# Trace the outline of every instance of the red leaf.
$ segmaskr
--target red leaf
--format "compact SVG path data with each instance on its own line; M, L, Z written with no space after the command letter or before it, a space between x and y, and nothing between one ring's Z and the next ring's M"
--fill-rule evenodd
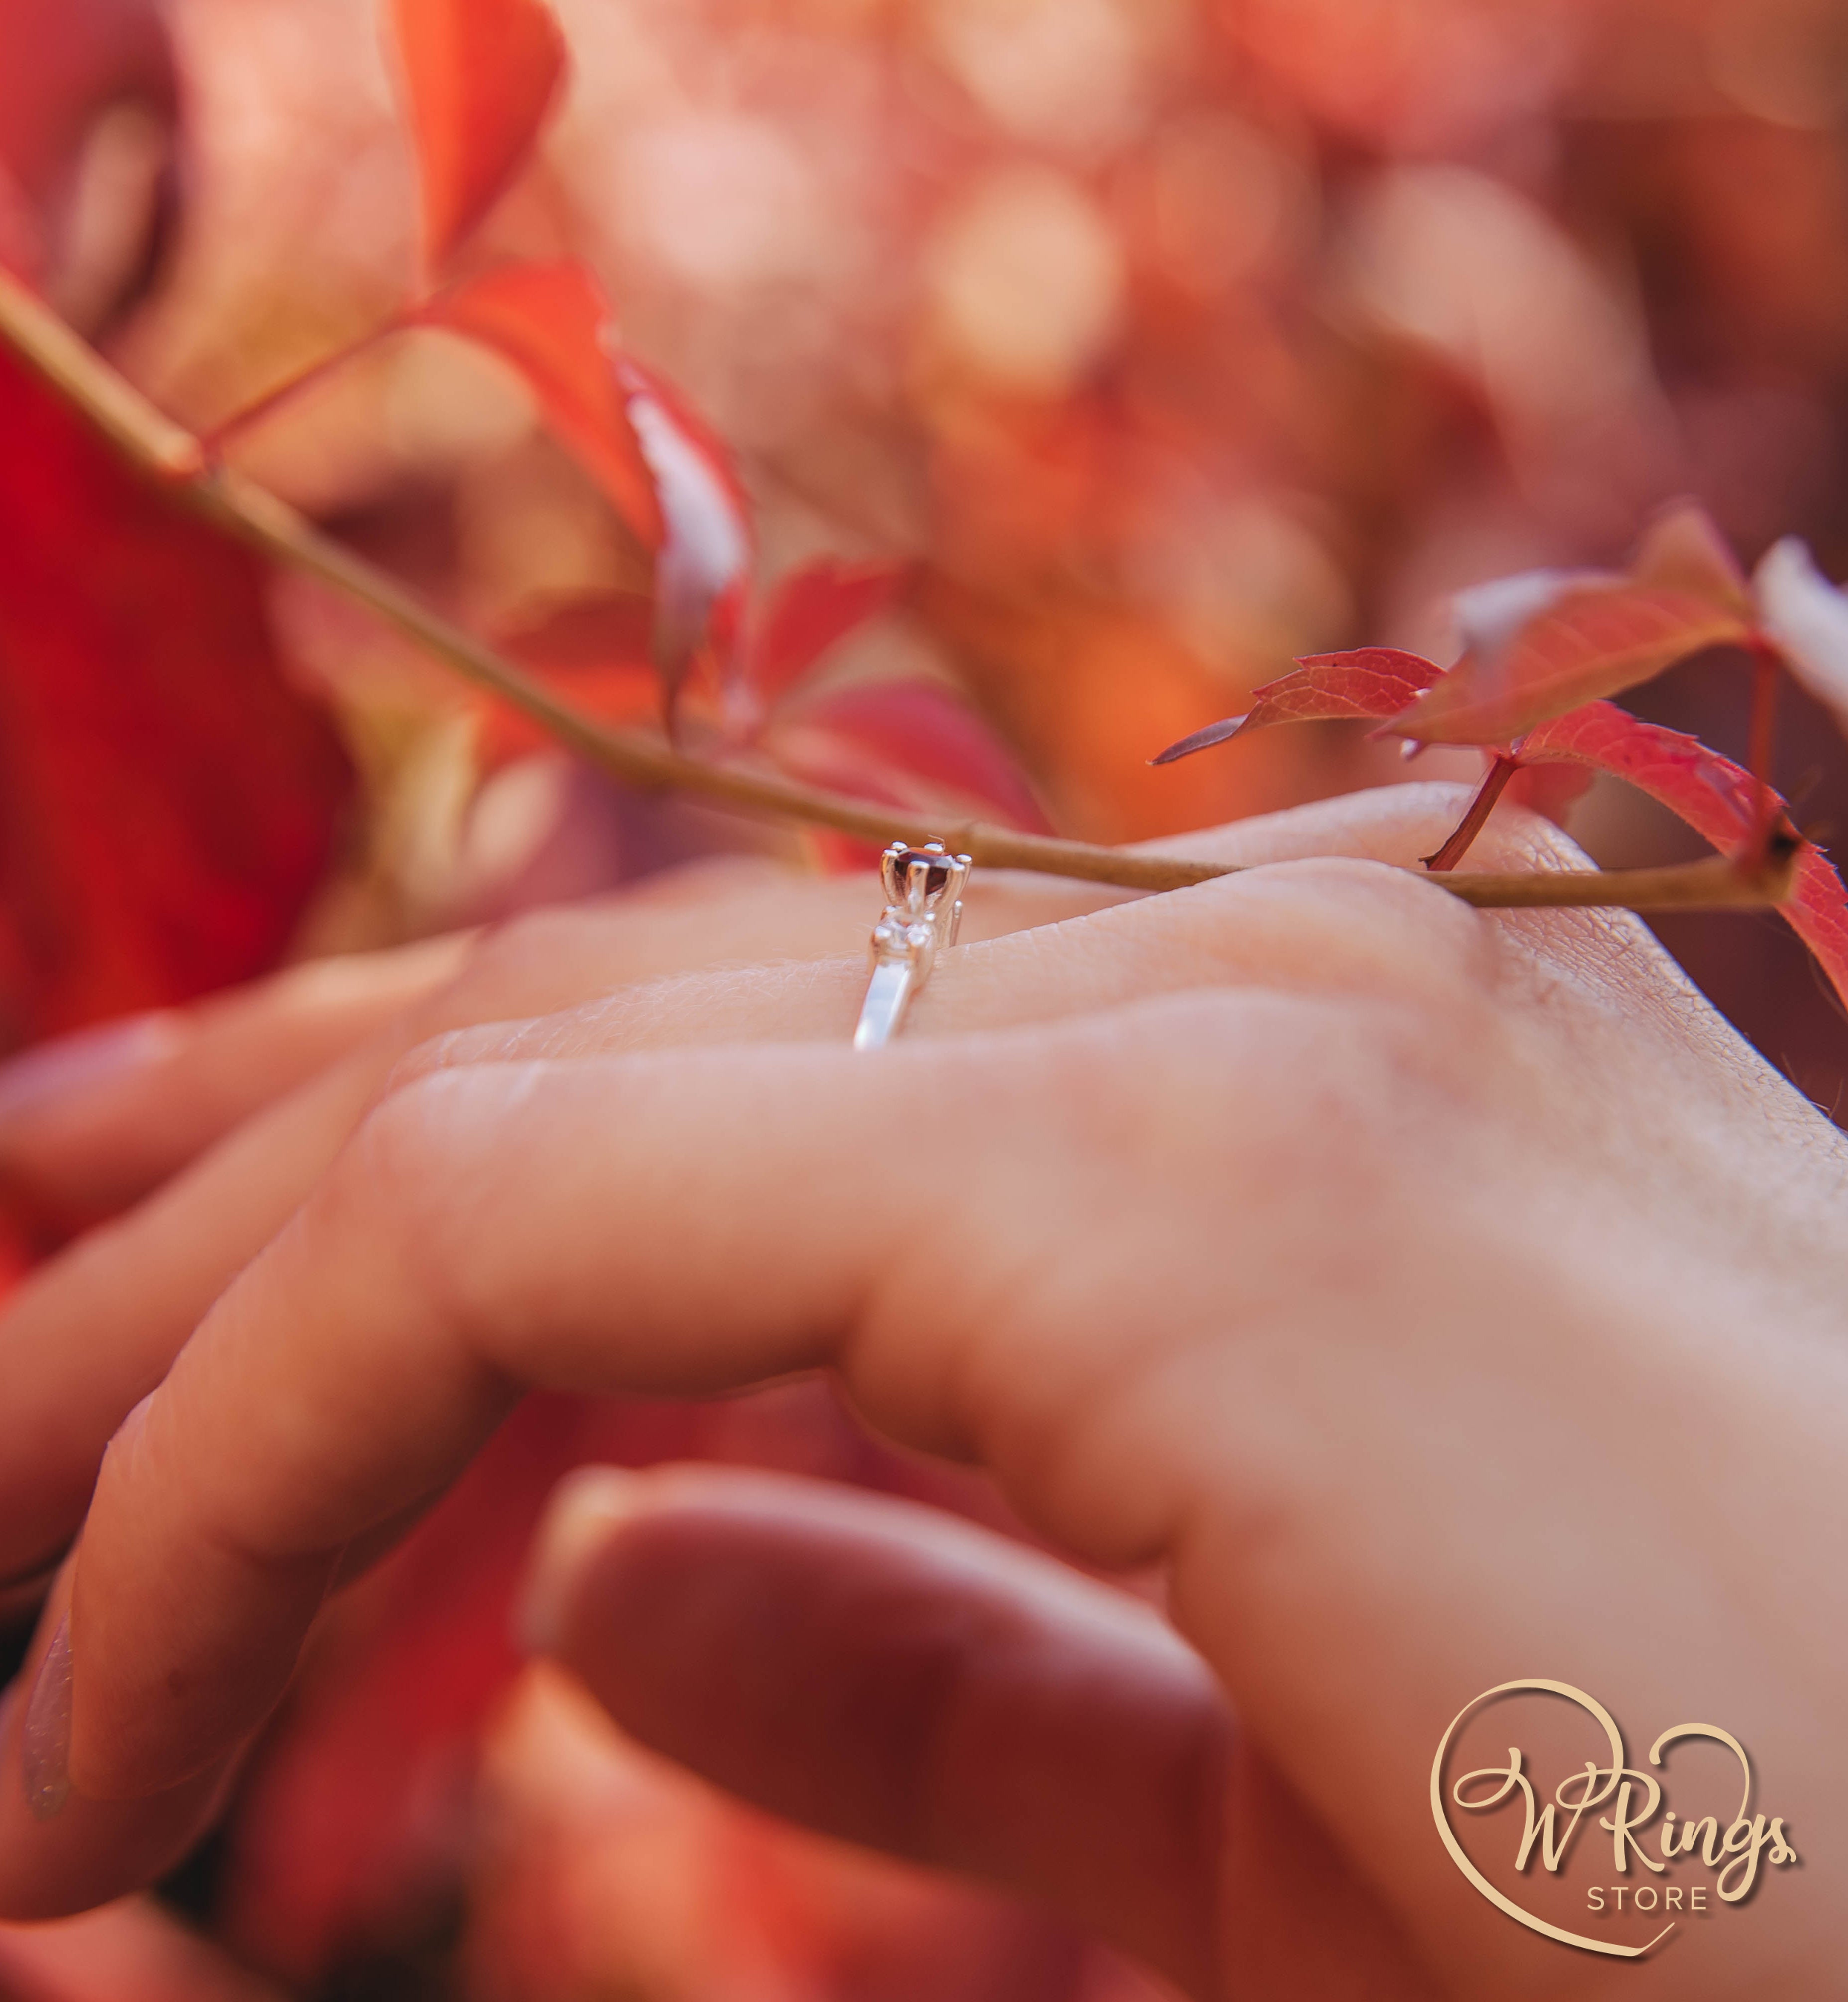
M780 716L766 743L776 760L794 777L863 798L909 809L928 810L946 804L971 807L1020 828L1048 832L1046 821L1015 761L985 724L951 692L935 682L894 681L841 688Z
M698 1453L701 1407L570 1399L544 1394L528 1398L395 1554L333 1609L337 1647L312 1653L279 1728L269 1734L238 1798L223 1928L240 1951L305 1987L318 1989L328 1962L392 1930L453 1861L453 1843L484 1718L519 1669L511 1617L532 1536L549 1491L567 1469L588 1462L642 1463Z
M182 999L249 977L275 962L323 875L350 779L326 718L288 689L277 665L264 610L264 574L252 556L131 476L56 396L6 357L0 359L0 1045Z
M851 566L825 558L782 579L759 616L749 653L748 674L752 693L766 709L788 691L832 647L891 607L906 584L908 567L885 564Z
M1757 784L1747 770L1688 736L1641 721L1610 703L1599 701L1543 725L1524 740L1520 750L1523 764L1566 761L1621 777L1666 807L1728 858L1741 855L1755 832ZM1801 853L1794 895L1779 909L1825 968L1839 996L1848 1003L1848 895L1837 872L1821 849L1807 842Z
M443 327L488 345L521 371L561 441L581 459L656 560L653 653L671 696L703 647L713 650L722 670L731 664L754 554L748 506L726 448L668 384L618 348L612 312L594 275L577 260L506 266L438 295L413 316L413 323Z
M498 633L497 643L504 651L581 712L608 724L633 724L658 717L661 699L660 682L649 650L652 607L648 598L633 593L610 593L565 600L533 623ZM551 734L507 704L492 703L483 744L483 755L490 766L555 746Z
M582 463L645 546L653 551L661 543L664 526L650 463L630 421L628 389L618 375L613 313L594 274L580 261L567 260L504 266L435 296L411 316L412 323L440 327L469 338L497 353L521 374L556 435Z
M1751 629L1739 613L1685 591L1567 578L1543 607L1520 623L1512 637L1498 650L1470 649L1438 685L1391 722L1393 732L1421 741L1503 745L1551 717L1653 678L1673 662L1714 645L1745 641Z
M1749 622L1754 615L1751 588L1728 542L1703 507L1690 499L1672 503L1657 514L1645 532L1629 572L1633 583L1700 597Z
M566 69L566 51L557 23L541 0L392 0L393 23L421 184L425 267L434 273L504 191L528 158Z
M1367 647L1302 658L1293 671L1255 690L1253 708L1246 713L1208 726L1170 746L1150 762L1159 766L1252 731L1284 722L1393 717L1442 677L1443 671L1420 656L1390 647Z
M1766 630L1794 677L1829 710L1843 731L1848 731L1848 596L1828 581L1818 570L1805 544L1790 536L1777 542L1761 561L1756 579Z
M667 383L618 348L612 312L594 275L579 261L506 266L438 295L413 316L413 323L447 328L490 347L521 371L556 434L597 480L656 561L653 653L671 693L677 690L698 653L710 646L724 669L732 661L754 554L748 505L726 448Z
M672 696L702 647L712 647L723 678L733 665L754 555L749 507L727 448L667 382L626 355L616 368L628 399L628 415L654 482L664 528L657 558L654 652Z
M548 606L542 616L498 633L499 644L522 664L538 672L567 678L576 673L628 665L647 667L651 625L651 601L640 594L610 591L564 598Z

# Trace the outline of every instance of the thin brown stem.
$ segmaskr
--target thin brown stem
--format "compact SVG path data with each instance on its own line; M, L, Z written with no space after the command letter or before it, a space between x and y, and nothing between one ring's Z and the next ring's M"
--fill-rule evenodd
M1745 909L1776 906L1790 895L1803 844L1800 840L1773 839L1771 854L1757 867L1716 856L1690 863L1622 871L1531 872L1516 874L1458 874L1446 878L1442 888L1478 909L1622 908L1639 912Z
M208 461L218 461L228 443L258 426L309 389L326 380L392 334L403 330L404 323L397 317L305 368L198 436L201 452Z
M1063 840L944 815L899 811L798 783L756 766L692 759L653 734L612 728L579 711L483 642L439 616L390 576L322 533L271 493L229 469L209 463L197 438L160 413L15 278L0 269L0 339L62 394L131 463L168 484L177 499L275 560L311 575L372 610L464 678L501 698L593 763L640 789L686 790L745 814L825 825L872 844L940 839L984 867L1018 869L1150 892L1179 888L1238 872L1236 866ZM1790 869L1738 867L1717 859L1671 870L1446 875L1442 887L1479 908L1731 909L1775 905L1788 892Z
M1447 873L1456 869L1485 825L1494 807L1519 766L1517 759L1498 752L1459 825L1433 855L1421 859L1426 869L1433 874Z

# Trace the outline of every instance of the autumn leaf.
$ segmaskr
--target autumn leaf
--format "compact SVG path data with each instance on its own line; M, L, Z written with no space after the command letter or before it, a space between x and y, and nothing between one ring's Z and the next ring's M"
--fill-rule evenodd
M654 483L662 528L656 559L654 652L672 703L699 652L710 647L721 682L733 676L755 553L750 510L728 450L668 382L629 356L622 356L615 366L627 398L627 413Z
M1729 543L1705 509L1696 501L1682 499L1659 511L1645 532L1630 570L1630 581L1641 585L1701 598L1749 621L1755 616L1752 588Z
M522 374L558 439L579 459L654 560L654 654L671 700L703 647L713 650L722 675L733 670L755 551L748 504L727 449L669 383L619 348L614 314L594 275L577 260L506 265L441 294L409 316L408 323L438 327L465 336L496 351Z
M565 72L567 56L556 20L541 0L392 0L392 20L420 183L424 269L434 274L511 183L528 159Z
M1755 579L1766 633L1797 681L1827 707L1844 731L1848 733L1848 597L1822 576L1804 543L1790 536L1775 544L1760 562Z
M932 809L950 802L1015 828L1047 832L1048 825L1011 754L972 709L941 684L920 680L894 681L841 687L781 713L765 740L765 748L787 773L801 780L906 810Z
M793 688L835 646L894 605L907 581L907 567L893 564L849 564L825 558L798 570L781 581L755 619L744 675L753 696L766 710Z
M1759 783L1747 770L1693 738L1637 719L1613 703L1598 701L1542 725L1524 739L1519 750L1523 766L1564 761L1621 778L1669 809L1723 855L1735 860L1748 853L1759 832ZM1839 995L1848 1003L1848 895L1837 872L1821 849L1806 842L1799 853L1794 893L1778 909L1824 968ZM1790 821L1784 801L1775 804L1787 828Z
M409 323L439 328L461 335L497 353L522 375L552 430L597 482L615 510L647 550L660 547L664 528L651 465L630 420L630 392L618 371L614 315L595 276L578 260L504 265L436 295L409 316Z
M135 1010L168 1004L248 978L275 963L323 878L350 786L349 768L326 717L291 691L278 668L266 617L264 574L253 556L137 480L63 403L9 357L0 361L0 1047Z
M496 633L497 646L581 713L606 724L631 725L659 717L661 686L651 654L652 603L639 593L609 592L573 596L547 606L535 616ZM481 742L483 759L490 766L553 747L556 741L546 730L505 703L489 702Z
M542 1393L528 1399L396 1552L343 1598L333 1616L339 1644L311 1652L280 1728L269 1734L232 1809L235 1833L223 1894L224 1933L253 1962L287 1978L294 1992L321 1992L330 1965L392 1927L403 1909L455 1865L452 1821L431 1812L432 1801L462 1805L485 1719L519 1670L512 1615L534 1531L554 1483L575 1465L682 1459L700 1451L703 1407L617 1400L578 1400Z
M1640 720L1609 702L1587 703L1527 732L1507 763L1527 803L1552 809L1564 805L1582 786L1546 781L1546 767L1563 766L1622 778L1668 807L1730 860L1745 855L1759 834L1759 784L1749 772L1695 739ZM1305 659L1294 672L1258 690L1251 711L1183 739L1155 762L1168 762L1252 729L1287 721L1399 715L1409 690L1442 688L1449 677L1427 660L1389 649L1363 649ZM1806 842L1799 856L1794 890L1780 911L1820 961L1844 1002L1848 1003L1848 895L1836 871L1820 849ZM1812 586L1800 578L1801 588L1842 597L1817 577ZM1843 627L1848 630L1848 601L1843 601Z
M1393 732L1424 742L1495 745L1508 743L1535 725L1595 699L1649 680L1675 661L1711 646L1746 641L1752 628L1742 612L1692 591L1586 577L1585 573L1539 573L1463 593L1459 604L1471 643L1450 672L1390 723ZM1491 601L1498 615L1515 606L1518 616L1483 616Z
M1749 587L1723 536L1698 504L1682 501L1663 510L1644 534L1630 573L1544 569L1497 579L1459 593L1454 602L1463 657L1448 671L1397 649L1366 648L1305 659L1296 672L1259 689L1251 712L1215 724L1170 747L1152 762L1162 765L1274 723L1362 715L1389 720L1389 731L1420 741L1504 745L1543 719L1652 677L1675 660L1711 645L1749 639L1754 616ZM1396 706L1383 706L1395 687L1403 692Z
M1166 765L1250 731L1285 722L1391 717L1442 678L1442 669L1417 655L1391 647L1368 647L1301 658L1293 671L1255 690L1251 710L1206 727L1170 745L1149 762L1156 766Z

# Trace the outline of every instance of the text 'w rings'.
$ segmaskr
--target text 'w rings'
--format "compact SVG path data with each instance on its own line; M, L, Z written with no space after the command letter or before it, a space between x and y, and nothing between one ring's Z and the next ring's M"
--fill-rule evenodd
M894 843L882 856L881 874L887 905L870 935L871 975L853 1043L856 1051L880 1048L897 1033L912 998L927 981L939 948L955 943L962 912L962 896L972 863L969 856L950 856L939 842L917 849L901 842Z

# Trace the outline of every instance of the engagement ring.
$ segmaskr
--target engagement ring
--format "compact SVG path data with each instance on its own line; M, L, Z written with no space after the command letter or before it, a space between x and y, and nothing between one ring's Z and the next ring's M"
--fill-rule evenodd
M871 975L853 1041L856 1051L880 1048L896 1034L912 997L927 981L938 949L955 943L962 912L961 898L972 863L969 856L947 856L942 842L932 842L920 849L899 841L884 851L880 867L887 905L870 936Z

